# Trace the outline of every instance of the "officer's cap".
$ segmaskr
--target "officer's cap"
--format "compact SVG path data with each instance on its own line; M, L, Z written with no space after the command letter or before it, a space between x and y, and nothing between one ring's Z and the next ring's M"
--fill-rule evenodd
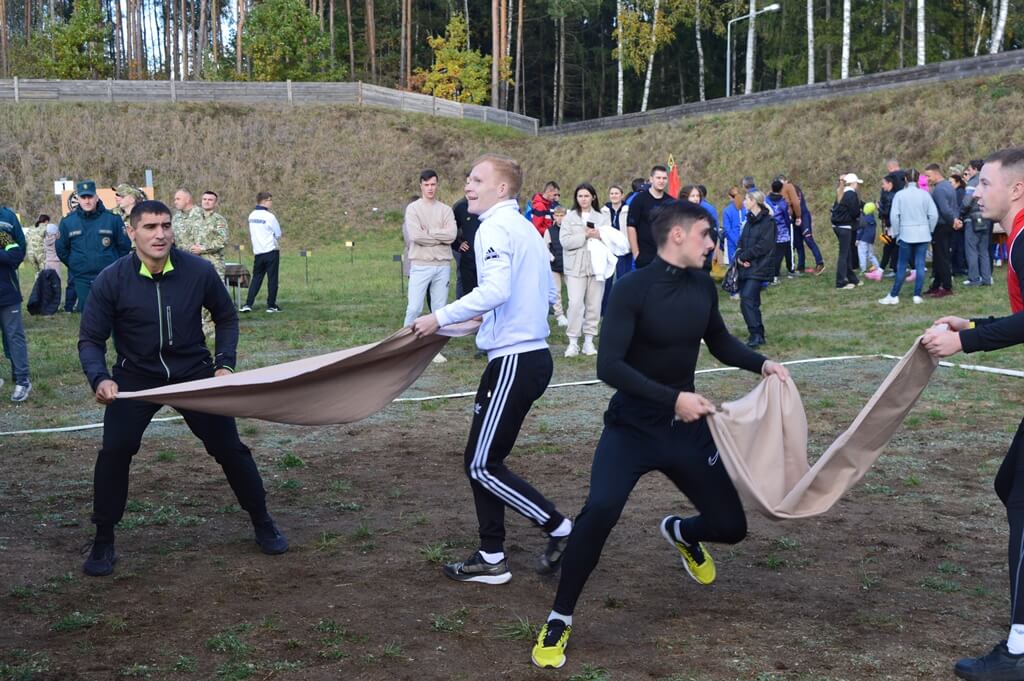
M76 194L80 197L85 196L96 196L96 186L94 181L90 180L84 180L77 183L75 187Z

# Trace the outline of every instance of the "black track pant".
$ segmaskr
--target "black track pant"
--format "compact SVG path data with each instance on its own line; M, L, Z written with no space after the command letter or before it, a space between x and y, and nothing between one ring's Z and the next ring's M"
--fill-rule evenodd
M553 610L565 615L571 615L588 578L598 563L605 541L616 524L633 488L641 476L656 469L668 477L695 506L699 514L682 520L681 530L686 541L737 543L745 537L747 528L743 507L733 484L725 471L705 419L690 424L678 421L670 425L667 418L661 426L640 426L620 421L611 405L605 416L605 428L595 452L588 499L576 520L562 561L561 576ZM646 562L637 562L637 570L647 570Z
M941 288L952 291L952 257L951 250L953 231L952 226L939 224L932 235L933 279L929 291Z
M564 519L552 503L528 483L511 472L504 464L514 445L523 422L532 405L545 392L553 372L553 362L549 350L545 349L499 357L489 362L481 379L474 405L474 416L464 457L466 473L471 483L479 525L481 550L491 553L502 552L505 537L504 514L506 505L524 516L547 532L557 529Z
M1011 624L1024 624L1024 420L1019 426L1004 460L995 478L995 491L1006 508L1009 527L1008 560L1010 588Z
M276 307L277 303L280 252L276 250L267 253L259 254L254 257L254 265L252 277L248 291L246 305L252 307L262 285L264 276L266 276L268 284L267 307Z
M122 518L126 505L129 483L129 470L132 458L140 448L143 433L160 406L136 400L118 399L106 407L104 417L103 443L96 462L94 474L94 508L92 519L99 532L109 532ZM207 451L221 466L241 506L257 521L267 518L263 483L250 450L240 440L234 418L180 409L181 413L190 429L204 444ZM135 382L123 376L114 376L120 390L138 390L157 387L160 383Z

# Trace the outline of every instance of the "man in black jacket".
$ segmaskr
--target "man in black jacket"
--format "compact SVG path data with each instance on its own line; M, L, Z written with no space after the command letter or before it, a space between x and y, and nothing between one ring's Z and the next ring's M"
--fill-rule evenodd
M737 543L745 537L747 525L741 501L721 461L704 416L715 412L714 404L695 391L694 374L703 339L708 350L722 363L788 380L788 369L749 349L730 334L720 314L715 284L701 267L712 248L709 216L703 208L685 201L662 206L651 228L658 249L651 263L615 284L601 336L597 367L598 377L616 390L604 416L604 428L594 456L588 498L577 519L566 548L554 606L533 647L532 658L537 667L563 667L575 607L588 578L597 565L606 540L617 521L634 486L647 472L660 471L690 500L698 512L686 518L670 515L662 520L658 528L691 577L701 585L712 584L717 570L704 542Z
M922 343L935 358L945 358L960 352L991 351L1024 343L1024 287L1018 274L1024 270L1024 249L1013 249L1013 243L1024 227L1024 146L997 151L985 159L976 193L983 218L997 221L1010 231L1010 261L1007 284L1012 314L999 318L992 317L969 319L953 316L941 317L923 336ZM1010 626L1007 639L997 644L988 655L960 660L953 669L957 677L971 681L1024 681L1024 546L1024 422L1022 422L996 475L994 488L1006 508L1009 530Z
M461 283L461 290L460 297L469 293L477 287L477 275L475 255L473 248L476 232L480 224L479 217L469 212L467 201L464 197L452 205L457 227L457 236L452 245L453 251L460 255L458 265L458 271Z
M239 325L232 301L212 265L197 256L175 249L169 208L158 201L145 201L134 206L127 229L137 251L118 260L95 277L82 319L78 347L81 364L98 402L105 405L103 442L95 465L93 522L97 530L91 553L82 568L90 576L109 576L118 557L114 548L114 527L121 519L126 505L131 459L140 447L142 435L160 405L117 398L119 389L142 390L175 383L226 375L234 370ZM267 511L262 480L249 449L240 441L234 418L179 409L190 429L221 466L241 506L251 515L257 543L266 554L283 554L289 546ZM201 327L201 309L209 309L216 327L216 352L211 359ZM113 334L117 357L112 376L108 371L105 358L106 340Z

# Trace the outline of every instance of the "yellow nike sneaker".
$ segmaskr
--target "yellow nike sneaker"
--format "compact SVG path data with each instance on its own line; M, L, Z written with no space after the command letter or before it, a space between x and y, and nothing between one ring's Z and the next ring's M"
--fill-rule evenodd
M561 668L566 662L565 651L572 627L559 619L552 619L543 626L538 636L537 641L532 650L532 660L535 665L542 668Z
M677 522L681 522L681 517L669 515L661 521L660 528L661 533L668 543L680 554L682 563L689 575L700 584L709 585L713 583L716 577L716 569L711 555L701 543L694 545L687 545L677 539L673 529Z

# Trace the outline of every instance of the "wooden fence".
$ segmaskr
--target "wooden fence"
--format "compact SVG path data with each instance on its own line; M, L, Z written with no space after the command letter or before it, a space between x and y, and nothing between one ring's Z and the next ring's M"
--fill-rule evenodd
M880 73L807 85L791 87L694 103L690 103L648 111L568 123L558 126L546 126L540 129L541 135L554 135L592 132L642 126L690 117L787 104L795 101L828 98L862 93L877 90L1021 71L1024 67L1024 50L1015 50L1003 53L942 62Z
M538 124L537 119L490 107L455 102L427 95L402 91L356 82L238 82L90 80L49 80L12 78L0 80L0 101L31 102L183 103L294 104L331 104L376 106L430 115L473 120L509 127L531 134L537 134Z

